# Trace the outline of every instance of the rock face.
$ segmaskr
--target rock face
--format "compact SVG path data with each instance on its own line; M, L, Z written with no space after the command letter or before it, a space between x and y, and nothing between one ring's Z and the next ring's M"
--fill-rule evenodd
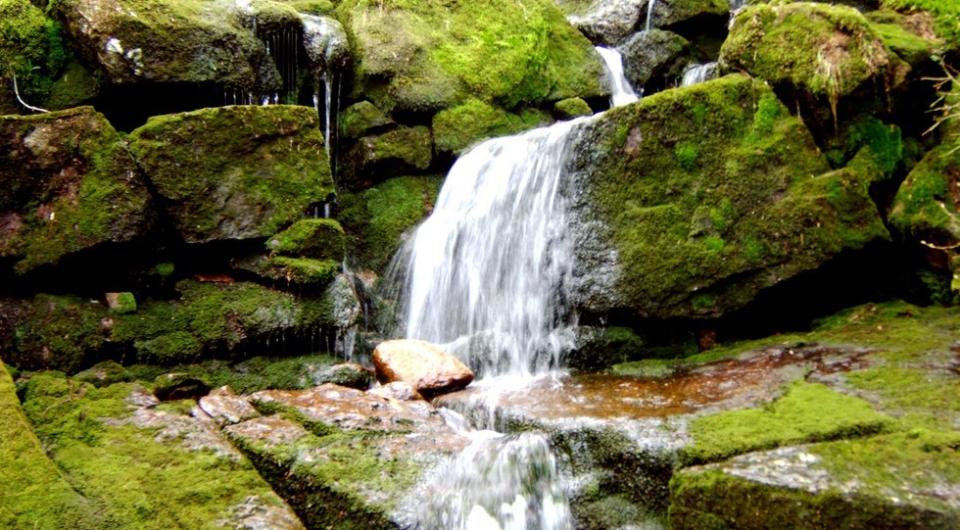
M132 0L69 0L55 4L55 10L89 62L99 65L113 84L145 82L162 83L219 83L243 89L267 92L280 88L280 78L263 45L251 30L241 26L241 17L235 3L225 0L197 3L189 3L161 0L144 1Z
M633 87L638 89L643 88L653 77L666 77L679 78L686 63L684 55L689 46L689 42L680 35L667 31L653 29L649 31L637 33L624 42L618 49L623 57L625 75Z
M557 2L563 6L567 7L569 21L595 44L609 46L616 45L634 31L640 23L646 19L646 11L648 0L599 0L588 4L583 8L579 2Z
M16 271L22 273L100 244L129 242L144 233L150 224L149 196L140 173L119 135L101 114L87 106L66 111L25 117L9 116L0 117L0 250L0 256L16 258Z
M522 5L506 0L482 3L458 0L441 5L429 2L391 3L384 6L372 5L360 0L347 0L338 6L338 13L353 37L356 56L354 90L384 111L427 113L453 106L471 95L510 109L522 104L556 100L575 96L588 97L603 94L601 64L587 40L568 24L552 0L535 0Z
M432 394L447 392L465 387L473 380L474 375L469 368L452 355L425 341L413 340L393 340L380 343L374 351L373 357L378 379L382 382L402 381L412 385L419 393Z
M184 241L194 243L216 240L267 237L301 217L311 205L325 201L333 192L333 183L316 112L308 107L278 106L243 106L206 109L193 112L155 117L131 134L131 150L159 195L166 210Z
M602 313L617 309L648 317L714 317L743 306L761 290L826 262L845 249L860 249L870 242L889 237L867 192L869 184L881 174L869 156L859 157L843 170L831 171L805 128L763 83L740 76L730 76L691 87L662 92L629 106L615 109L585 127L574 146L571 188L578 267L577 304L586 311Z

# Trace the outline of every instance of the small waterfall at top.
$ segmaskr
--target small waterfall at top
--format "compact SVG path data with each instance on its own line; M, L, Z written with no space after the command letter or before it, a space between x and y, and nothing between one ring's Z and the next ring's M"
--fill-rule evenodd
M302 14L301 19L303 26L303 44L311 64L315 70L313 102L324 123L324 139L327 144L332 173L336 176L337 162L336 150L337 130L337 117L339 113L339 86L337 82L337 71L349 62L349 48L345 30L339 22L333 18ZM321 87L323 91L323 107L321 111Z
M483 381L504 380L508 383L514 378L488 378L499 375L528 376L558 367L561 354L571 346L576 316L568 302L574 260L567 227L567 201L560 189L572 139L589 117L563 122L518 135L482 142L460 157L449 172L432 215L416 231L398 256L395 267L404 267L404 331L406 336L444 344L479 368ZM429 530L573 530L566 485L546 437L533 433L510 435L470 428L463 416L449 410L440 409L450 426L473 440L463 452L437 468L411 493L407 503L411 528ZM623 75L621 57L616 51L597 48L607 67L613 106L638 100Z
M654 9L656 4L656 0L648 0L647 11L647 16L645 24L645 31L650 31L653 27L653 21Z

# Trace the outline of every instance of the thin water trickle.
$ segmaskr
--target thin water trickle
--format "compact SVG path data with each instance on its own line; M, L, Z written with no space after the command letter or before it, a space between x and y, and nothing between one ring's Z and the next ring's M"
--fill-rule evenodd
M716 77L718 69L718 62L709 62L702 64L695 64L690 66L684 71L681 82L681 86L686 87L701 83Z
M645 31L650 31L653 27L653 23L652 25L653 19L654 9L656 4L656 0L649 0L647 7L647 16L645 26Z
M560 190L572 142L581 125L594 118L589 117L563 122L514 136L489 140L472 148L457 160L447 177L432 215L416 230L394 262L401 272L402 335L442 344L480 371L480 384L506 385L514 389L559 366L562 355L572 347L577 317L568 300L574 262L567 222L567 199ZM474 430L460 414L441 409L449 426L472 440L464 451L435 468L405 504L412 517L410 527L425 530L568 530L573 528L566 484L546 436L534 433L506 435L490 430ZM612 106L626 105L639 99L623 76L622 58L615 50L596 48L606 65ZM482 427L493 428L492 420Z

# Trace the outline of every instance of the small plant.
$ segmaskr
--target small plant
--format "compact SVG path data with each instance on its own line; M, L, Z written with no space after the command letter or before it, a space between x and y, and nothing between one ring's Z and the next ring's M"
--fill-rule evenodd
M924 134L929 134L940 128L946 129L945 143L953 143L953 148L946 154L951 155L960 149L960 73L954 68L946 64L942 64L944 71L944 76L935 78L925 78L925 80L932 81L939 97L931 104L931 111L937 114L934 124Z

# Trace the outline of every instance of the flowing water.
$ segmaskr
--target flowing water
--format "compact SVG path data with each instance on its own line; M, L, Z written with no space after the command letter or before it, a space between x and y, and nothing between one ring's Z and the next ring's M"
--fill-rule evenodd
M654 9L656 4L656 0L648 0L647 12L647 16L645 26L645 31L650 31L653 27L653 19Z
M561 122L515 136L493 139L477 145L461 156L450 170L431 216L415 232L398 257L403 273L403 335L440 343L469 362L486 382L499 380L512 387L559 366L562 354L572 347L576 315L568 301L574 262L567 224L568 204L560 189L573 138L590 117ZM539 434L506 435L487 430L472 430L460 416L444 410L450 424L473 441L463 452L434 470L431 493L414 495L416 528L474 530L567 530L573 528L566 489L547 439ZM612 107L638 100L624 77L621 56L613 50L596 48L607 67Z
M708 62L708 63L692 65L685 70L682 77L681 86L690 86L704 82L717 76L718 66L718 62Z

